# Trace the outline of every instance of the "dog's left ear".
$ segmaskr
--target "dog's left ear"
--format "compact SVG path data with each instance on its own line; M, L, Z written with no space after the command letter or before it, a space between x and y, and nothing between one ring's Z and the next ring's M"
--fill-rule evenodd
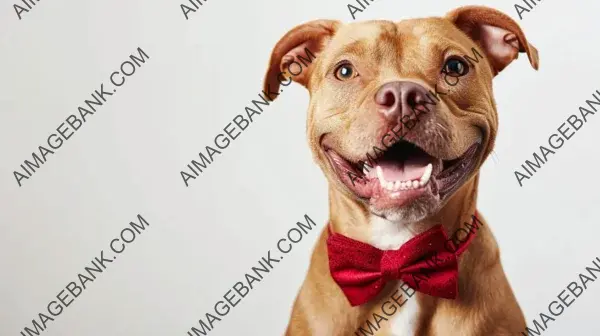
M287 33L278 41L271 54L269 64L264 81L264 92L272 92L278 95L279 91L280 83L288 83L290 79L307 87L311 72L314 67L314 58L317 57L337 30L341 23L333 20L315 20L295 27ZM286 86L290 84L283 84Z
M455 25L483 48L490 61L496 75L517 58L519 52L526 52L533 68L537 70L539 65L538 51L533 45L529 44L523 32L516 22L506 14L494 9L482 6L467 6L458 8L450 12L446 15L446 19L452 21Z

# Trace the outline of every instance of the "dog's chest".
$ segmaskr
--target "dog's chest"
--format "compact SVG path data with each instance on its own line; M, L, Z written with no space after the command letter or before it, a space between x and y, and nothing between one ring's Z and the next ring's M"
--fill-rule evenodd
M385 317L389 320L381 322L381 330L385 330L389 331L384 335L397 336L415 336L419 313L419 302L416 297L416 293L411 297L407 297L402 288L400 288L402 283L398 281L395 288L392 292L403 293L403 298L401 301L407 300L392 314L388 313ZM379 217L372 217L370 221L372 230L371 231L370 244L382 250L388 250L397 249L402 245L415 236L406 226L391 222ZM382 299L383 304L390 298ZM378 314L386 313L381 311ZM381 304L376 306L382 307ZM388 326L384 326L387 322Z

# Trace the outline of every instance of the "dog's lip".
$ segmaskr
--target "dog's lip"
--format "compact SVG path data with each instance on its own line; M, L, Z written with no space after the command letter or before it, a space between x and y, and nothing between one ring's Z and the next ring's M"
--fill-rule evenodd
M364 201L369 203L372 207L382 210L388 208L398 208L407 204L424 195L434 195L438 194L438 184L432 176L429 183L422 187L415 189L411 189L392 192L382 187L380 181L376 178L369 178L356 169L354 165L344 158L333 149L324 147L325 153L337 175L338 179L356 196ZM350 177L351 174L355 175L355 179Z
M327 153L327 152L331 150L335 151L331 145L329 144L328 137L327 138L328 133L321 135L319 142L319 146L323 149L323 151ZM343 158L345 159L348 161L350 161L346 159L347 158Z
M331 146L323 135L319 142L338 178L344 184L357 196L365 201L370 199L370 203L378 208L400 207L417 198L423 194L428 193L441 199L447 197L461 185L471 173L475 166L482 142L480 137L458 158L450 160L443 160L435 157L411 142L406 141L436 160L433 164L434 168L430 179L430 183L421 188L396 192L389 192L381 188L377 178L370 178L363 173L362 166L347 159L341 155ZM453 163L448 167L444 168L442 163Z
M473 171L478 160L477 159L481 150L481 146L482 144L481 139L477 139L459 158L447 161L456 161L448 167L443 169L440 173L435 176L436 180L439 182L440 188L439 193L442 198L450 194L460 186Z
M369 199L373 193L373 183L368 183L368 181L357 179L355 178L361 176L361 172L358 171L355 166L348 161L331 148L324 147L325 156L326 156L339 181L343 184L355 195L362 199Z
M362 176L362 168L370 162L369 157L365 154L362 159L355 160L351 160L341 154L330 144L327 137L328 133L320 135L319 144L324 153L333 152L347 163L352 166L353 170ZM409 141L405 138L397 143L404 142L410 144L416 147L426 154L437 160L444 162L461 161L471 152L468 152L476 147L476 153L472 153L473 154L478 153L482 142L481 137L478 137L473 144L469 146L465 152L456 158L450 159L442 159L435 155L430 153L427 149L423 148L416 142ZM444 171L449 169L444 169L442 165L438 165L434 163L434 168L433 175L437 177L439 175ZM375 157L375 163L383 157ZM389 148L384 151L388 152Z

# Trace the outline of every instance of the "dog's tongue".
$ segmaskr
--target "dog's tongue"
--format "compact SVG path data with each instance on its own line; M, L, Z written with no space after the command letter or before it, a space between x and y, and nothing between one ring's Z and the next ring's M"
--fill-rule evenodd
M419 180L423 175L427 166L431 161L428 157L422 156L415 157L411 157L407 158L403 161L397 161L385 160L378 162L378 166L382 169L383 176L386 181L402 181Z

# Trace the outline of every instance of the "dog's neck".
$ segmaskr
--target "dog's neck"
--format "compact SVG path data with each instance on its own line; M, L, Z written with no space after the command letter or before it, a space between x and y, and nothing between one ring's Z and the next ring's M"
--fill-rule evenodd
M389 250L398 248L416 235L436 225L441 224L449 236L467 222L471 222L471 216L475 213L479 175L478 174L461 187L436 214L426 219L409 223L392 221L372 214L364 204L339 191L331 186L329 191L330 221L329 225L333 231L354 239L370 244L382 250Z

